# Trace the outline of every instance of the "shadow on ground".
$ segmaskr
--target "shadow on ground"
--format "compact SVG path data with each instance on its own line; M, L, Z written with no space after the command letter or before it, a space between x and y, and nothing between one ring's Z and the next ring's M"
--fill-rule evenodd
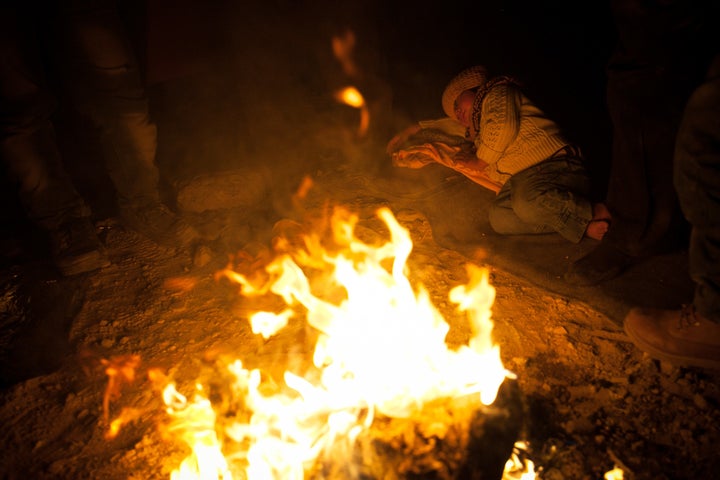
M600 242L585 238L578 244L572 244L556 234L507 236L494 233L487 220L487 210L495 194L476 185L462 176L440 166L429 166L419 170L398 169L372 181L367 189L379 196L384 196L401 205L411 205L425 213L432 225L435 239L441 246L455 250L474 260L483 262L523 278L553 293L581 300L619 325L630 307L637 306L664 308L675 308L692 301L693 285L687 270L687 252L682 250L654 256L632 266L617 278L596 286L581 286L569 284L563 279L563 275L574 261L592 251Z

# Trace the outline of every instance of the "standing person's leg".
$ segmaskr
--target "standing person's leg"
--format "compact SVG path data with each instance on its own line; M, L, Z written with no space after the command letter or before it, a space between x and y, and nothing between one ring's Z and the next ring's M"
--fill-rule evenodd
M638 347L655 357L682 365L691 365L703 367L720 368L720 55L710 69L707 81L697 89L688 102L678 134L675 152L675 164L674 179L683 213L692 226L689 254L689 272L696 285L693 303L680 310L632 309L625 320L625 330Z
M55 104L47 86L40 54L40 39L36 36L34 19L14 8L2 8L0 12L0 156L6 164L11 177L18 183L20 200L30 220L49 233L52 258L62 274L71 275L94 270L108 264L90 218L89 210L76 190L63 166L56 142L54 129L50 120Z
M708 79L693 95L687 106L682 126L679 132L676 150L675 182L684 215L692 226L689 254L689 271L696 284L696 289L693 303L698 313L716 322L720 322L720 54L715 59L709 71Z
M613 226L604 240L619 251L633 257L639 257L652 253L663 240L674 220L681 214L672 182L672 172L674 140L686 95L679 95L649 86L651 100L664 98L661 110L656 103L638 101L646 97L640 90L648 90L647 84L653 84L649 72L637 72L632 79L610 79L608 90L608 105L614 127L613 146L613 164L608 186L607 205L613 215Z
M670 79L658 79L654 70L637 69L632 71L610 73L608 77L607 100L613 127L612 161L608 186L607 202L613 221L601 244L587 255L575 262L565 276L568 282L581 285L592 285L614 278L635 262L659 251L678 227L683 225L676 194L672 182L672 172L674 140L684 103L690 91L689 87L680 88Z
M186 245L197 238L197 232L166 207L161 201L159 189L159 172L156 164L157 128L150 118L148 102L138 64L115 1L111 0L91 1L74 0L66 3L58 26L66 63L59 67L68 75L68 87L73 94L80 111L85 114L99 127L105 152L105 163L118 195L118 204L122 218L129 226L159 243L173 245Z
M717 44L716 3L702 1L614 0L610 2L617 34L617 45L607 64L607 101L613 127L613 144L607 202L614 221L602 243L586 256L576 261L564 277L571 284L592 285L614 278L634 263L671 248L685 247L687 243L687 224L681 214L672 181L674 143L683 109L692 91L702 81Z
M641 257L656 253L665 244L672 240L673 227L685 224L673 183L673 171L675 140L687 99L702 79L702 74L686 71L681 64L663 73L658 73L657 68L637 68L628 72L617 72L609 74L607 91L608 107L613 124L613 162L608 187L607 204L613 215L613 226L604 240L622 253L635 257Z

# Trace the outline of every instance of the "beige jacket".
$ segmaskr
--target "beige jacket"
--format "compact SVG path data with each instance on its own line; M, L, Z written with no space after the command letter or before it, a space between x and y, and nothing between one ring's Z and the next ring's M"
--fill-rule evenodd
M474 137L477 157L489 165L483 173L491 180L502 185L514 174L549 158L556 152L569 144L560 132L560 128L526 97L518 87L512 84L499 84L489 90L481 104L479 131ZM464 135L465 128L452 118L443 119L419 122L423 128L437 128L454 135Z

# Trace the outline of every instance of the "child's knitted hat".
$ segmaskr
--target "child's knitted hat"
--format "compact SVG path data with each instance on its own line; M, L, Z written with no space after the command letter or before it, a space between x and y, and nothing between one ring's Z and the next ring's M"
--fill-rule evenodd
M452 79L445 89L442 96L442 106L445 113L450 117L457 120L454 110L454 103L458 96L466 90L482 86L486 83L489 74L487 70L484 66L478 65L466 69L462 71Z

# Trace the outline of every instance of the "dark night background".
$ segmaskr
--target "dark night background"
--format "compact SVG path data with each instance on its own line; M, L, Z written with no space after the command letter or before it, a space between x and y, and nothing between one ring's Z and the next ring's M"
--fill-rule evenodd
M565 129L566 135L583 148L599 199L603 197L609 165L610 129L604 101L605 63L615 41L608 2L534 1L511 0L463 2L371 1L291 1L237 2L229 0L134 0L120 3L145 76L154 120L159 128L158 164L171 199L173 182L204 172L271 164L280 188L292 189L305 164L323 156L342 162L342 156L332 152L341 141L331 127L341 119L354 125L358 113L332 99L334 89L354 83L366 97L373 114L367 154L374 169L388 167L382 146L398 131L416 120L442 116L440 97L445 84L459 71L474 64L485 64L493 74L512 74L525 85L527 94ZM59 103L56 118L59 142L67 165L98 219L114 215L113 187L104 171L94 129L75 113L71 103L58 88ZM331 37L350 28L358 40L353 54L363 76L347 79L331 50ZM12 236L25 222L15 196L14 186L5 180L3 221L5 237ZM16 240L10 240L4 251L13 258Z

